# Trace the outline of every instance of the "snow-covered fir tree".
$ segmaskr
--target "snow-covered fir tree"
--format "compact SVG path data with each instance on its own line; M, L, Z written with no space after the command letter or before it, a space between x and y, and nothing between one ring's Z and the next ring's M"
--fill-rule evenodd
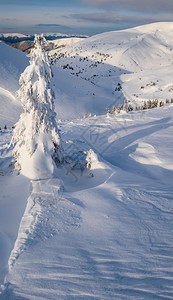
M50 176L54 170L55 164L63 162L63 152L60 137L55 118L56 114L54 110L54 94L50 86L50 80L52 76L52 72L48 56L44 49L46 45L46 41L43 35L35 35L35 46L30 55L30 65L25 70L21 76L19 82L21 87L17 93L18 98L20 98L24 111L21 115L19 120L15 127L12 140L12 144L15 144L13 153L16 159L15 167L24 175L31 178L45 178Z

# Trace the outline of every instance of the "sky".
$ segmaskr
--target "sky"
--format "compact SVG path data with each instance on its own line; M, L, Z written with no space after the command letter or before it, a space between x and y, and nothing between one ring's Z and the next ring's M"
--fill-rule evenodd
M26 34L56 32L70 34L79 34L92 35L107 31L124 29L155 22L162 22L173 21L173 0L0 0L0 33L10 33L14 32Z

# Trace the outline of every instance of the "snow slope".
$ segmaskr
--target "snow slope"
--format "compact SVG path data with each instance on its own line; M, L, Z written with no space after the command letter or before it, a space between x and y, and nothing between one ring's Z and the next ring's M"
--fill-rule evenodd
M54 75L53 82L53 87L56 96L55 103L57 115L64 119L80 117L83 117L84 113L103 113L105 110L105 103L109 102L113 100L111 91L107 90L104 88L96 88L91 82L87 82L82 79L67 73L53 65L53 71ZM18 83L20 75L29 63L29 58L27 58L25 54L1 42L0 43L0 70L1 74L0 83L0 101L1 107L0 116L1 114L0 122L0 126L2 129L6 125L10 127L15 124L18 119L21 112L20 102L16 98L15 94L19 87L19 83ZM71 109L66 109L71 105Z
M56 113L63 119L71 119L81 117L85 114L104 114L107 107L118 106L119 103L123 103L125 99L133 103L134 107L140 105L142 101L156 98L164 101L172 99L173 85L172 62L173 64L173 44L172 33L173 23L157 23L126 30L105 33L85 39L72 45L50 51L50 55L55 63L53 67L54 78L53 82L56 96ZM0 65L2 76L0 80L0 86L11 92L17 90L19 75L23 70L26 65L27 61L23 53L18 52L0 42L0 49L2 58L6 50L11 64L6 63L1 60ZM11 84L9 88L8 80L9 76ZM11 76L13 72L16 76ZM66 108L70 106L70 110ZM71 42L71 39L66 40Z
M173 75L172 71L173 57L173 40L172 35L173 25L172 21L167 23L156 23L126 30L104 33L86 39L68 48L53 50L49 52L52 57L57 57L56 66L64 69L69 73L78 76L86 81L88 80L101 91L106 89L111 92L106 105L111 107L115 104L123 103L124 99L133 103L134 107L144 101L157 98L164 101L172 98L173 84ZM96 92L96 107L102 107L97 98ZM117 88L119 83L120 89Z
M50 42L53 43L55 48L64 47L75 44L76 43L84 39L82 38L72 37L74 38L65 38L53 40Z
M8 261L9 267L2 290L1 299L140 299L171 299L173 295L172 247L173 241L173 192L172 183L173 177L172 142L173 122L173 104L164 107L146 111L126 113L111 117L101 116L82 120L64 121L60 125L65 151L69 155L76 151L87 151L92 148L90 156L90 170L82 172L64 167L58 170L53 179L40 181L32 181L32 192L26 203L26 197L23 197L22 206L27 205L21 221L17 239ZM1 183L15 180L15 176L4 173L4 177L0 176ZM2 235L6 230L4 219L1 226ZM3 198L1 198L0 204L2 215L4 211ZM3 135L7 143L10 138L10 133ZM8 200L9 196L4 190L3 194ZM7 260L3 256L3 262L6 267ZM10 233L14 242L14 232ZM23 182L23 188L29 184ZM19 203L15 201L17 210ZM17 194L13 190L13 197ZM18 177L19 181L24 179Z
M20 75L24 70L28 63L28 59L26 55L17 50L12 48L4 43L0 42L0 75L1 73L0 80L0 104L1 108L0 113L0 125L2 128L6 125L11 127L18 119L21 112L21 106L19 100L17 100L15 95L17 90L19 89L19 83L18 83Z

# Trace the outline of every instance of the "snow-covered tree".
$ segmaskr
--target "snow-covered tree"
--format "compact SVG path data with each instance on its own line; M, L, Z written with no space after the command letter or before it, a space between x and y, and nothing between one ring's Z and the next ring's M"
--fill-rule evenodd
M15 167L24 175L31 178L45 178L50 176L53 172L55 164L63 162L63 152L60 137L55 118L56 114L54 110L54 94L50 86L50 80L52 76L52 72L48 56L44 49L46 45L46 41L43 35L35 35L35 46L30 55L30 64L21 75L19 82L21 87L17 93L18 98L20 98L24 111L21 115L19 120L15 127L12 140L12 144L15 144L13 153L16 159Z

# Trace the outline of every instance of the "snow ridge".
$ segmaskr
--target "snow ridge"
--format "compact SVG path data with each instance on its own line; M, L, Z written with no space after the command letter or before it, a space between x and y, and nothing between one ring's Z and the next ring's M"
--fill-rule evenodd
M40 181L32 181L32 193L28 199L26 209L20 224L18 235L14 248L11 253L8 264L9 266L9 271L12 268L19 256L32 242L36 242L38 238L39 239L44 239L48 238L52 236L56 233L56 229L54 228L52 223L56 216L58 202L62 196L63 190L62 182L58 179L52 179Z

